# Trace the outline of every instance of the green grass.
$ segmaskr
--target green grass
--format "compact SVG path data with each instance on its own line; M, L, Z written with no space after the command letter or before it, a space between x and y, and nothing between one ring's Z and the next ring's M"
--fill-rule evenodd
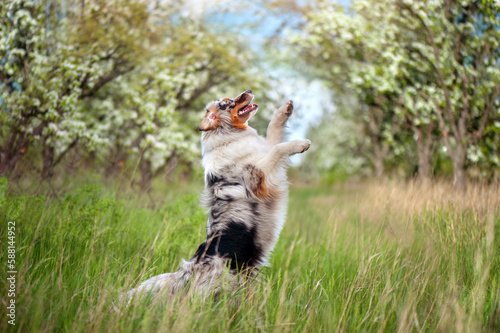
M292 187L287 221L270 263L248 290L205 303L195 298L188 298L134 305L118 313L110 311L111 303L121 293L148 277L178 269L181 259L189 259L205 236L205 211L199 207L198 197L202 184L163 190L150 197L95 185L79 185L56 197L22 194L8 194L5 181L0 184L1 243L7 248L7 221L16 221L17 272L16 327L8 325L6 316L7 284L3 284L0 331L36 332L41 331L165 332L274 331L399 331L404 332L417 331L500 331L500 197L498 188L472 187L467 194L452 194L445 184L423 187L412 184L365 184L331 187ZM6 250L1 250L1 264L6 267ZM6 281L6 270L2 270L2 281Z

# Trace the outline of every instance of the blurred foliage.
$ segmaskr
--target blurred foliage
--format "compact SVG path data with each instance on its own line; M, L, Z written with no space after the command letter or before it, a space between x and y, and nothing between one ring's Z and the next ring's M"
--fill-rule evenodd
M0 68L1 137L0 172L18 179L27 169L34 169L44 179L50 179L54 173L54 168L63 161L73 169L79 169L89 166L101 168L109 175L113 175L130 165L131 170L139 169L141 187L147 191L153 177L180 163L188 166L199 156L197 126L200 121L204 103L225 96L227 90L235 94L249 88L259 91L267 89L267 78L256 69L256 59L244 45L234 40L230 34L216 32L211 22L181 16L182 3L152 2L143 0L83 1L70 0L38 1L10 0L0 4L1 23ZM261 100L266 101L266 93Z
M198 166L199 136L196 130L204 106L208 101L225 96L233 97L247 88L256 91L261 109L252 123L262 134L277 104L283 71L322 80L333 93L336 109L309 130L308 136L314 143L302 166L307 175L344 179L354 175L429 179L437 175L453 175L458 186L464 186L466 177L480 179L498 179L500 167L500 11L494 1L408 0L352 0L348 8L331 1L264 0L257 3L243 1L238 8L222 1L203 3L138 0L55 0L45 1L7 0L0 3L0 174L19 179L28 173L51 179L58 168L69 174L92 168L111 178L126 174L147 191L154 176L171 175L174 168L189 176ZM254 34L267 41L266 46L249 47Z
M315 69L314 73L332 87L340 110L336 116L346 120L333 123L322 122L323 131L318 128L311 132L318 140L337 141L339 132L349 137L339 142L356 141L356 149L350 149L348 154L345 146L336 149L343 154L335 154L330 159L344 159L346 173L356 169L354 160L364 159L377 176L394 173L394 167L408 171L410 163L415 165L421 179L428 179L435 171L433 165L441 147L451 159L456 184L462 188L465 184L465 169L468 168L479 177L498 177L499 160L498 133L500 98L500 14L498 5L490 1L413 0L352 0L350 8L344 8L332 2L317 1L298 8L305 23L288 33L290 48ZM286 9L294 8L295 1L277 1L277 6L283 5ZM320 131L330 139L318 138ZM357 133L352 133L352 125L357 125Z

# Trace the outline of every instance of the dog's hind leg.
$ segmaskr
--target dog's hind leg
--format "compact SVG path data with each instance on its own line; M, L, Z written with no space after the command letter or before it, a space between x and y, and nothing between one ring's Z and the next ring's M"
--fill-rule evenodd
M273 146L277 144L282 142L285 135L285 126L286 122L291 115L293 111L293 101L288 101L277 110L270 123L268 126L266 137L268 143Z

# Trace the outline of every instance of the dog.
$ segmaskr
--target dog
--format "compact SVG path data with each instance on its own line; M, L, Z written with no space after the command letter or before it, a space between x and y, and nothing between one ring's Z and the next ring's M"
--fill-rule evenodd
M247 90L233 99L225 98L210 102L206 107L206 113L200 125L202 153L202 164L204 168L205 189L201 200L208 209L207 230L206 240L199 246L194 255L189 261L183 261L180 268L177 272L158 275L145 281L127 294L129 300L138 295L175 295L189 291L199 295L219 297L224 285L223 278L231 290L251 280L268 261L285 221L288 197L288 186L286 172L291 155L305 152L312 143L308 140L297 140L284 143L285 125L293 110L293 104L291 100L277 110L268 127L266 138L259 136L256 130L248 126L248 121L258 110L258 104L251 104L254 97L251 90Z

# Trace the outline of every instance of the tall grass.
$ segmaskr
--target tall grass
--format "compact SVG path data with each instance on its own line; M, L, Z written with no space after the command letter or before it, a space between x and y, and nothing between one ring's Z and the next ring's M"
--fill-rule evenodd
M119 293L127 290L148 277L177 269L182 258L189 259L205 235L205 213L198 203L199 185L164 191L151 197L111 190L95 185L83 185L55 198L33 195L5 194L5 182L0 194L1 243L6 244L6 220L17 221L17 280L16 327L8 325L5 313L6 287L1 292L0 331L136 332L241 331L430 331L455 332L500 331L500 189L496 186L471 186L466 193L457 193L447 184L421 185L410 183L360 184L333 187L292 187L287 221L269 266L247 290L204 303L194 297L135 304L117 313L110 310ZM6 250L0 253L2 266L6 264ZM5 270L1 270L2 280L6 279Z

